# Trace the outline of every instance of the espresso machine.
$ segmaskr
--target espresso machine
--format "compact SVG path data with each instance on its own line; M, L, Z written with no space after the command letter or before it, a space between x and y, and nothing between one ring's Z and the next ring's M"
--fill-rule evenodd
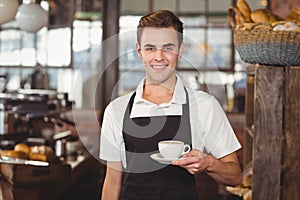
M16 92L10 92L0 93L0 149L10 149L17 143L27 141L43 143L51 142L51 135L54 131L54 126L59 124L62 121L73 124L64 117L65 113L71 110L73 102L69 101L67 93L60 93L52 90L34 89L21 89Z

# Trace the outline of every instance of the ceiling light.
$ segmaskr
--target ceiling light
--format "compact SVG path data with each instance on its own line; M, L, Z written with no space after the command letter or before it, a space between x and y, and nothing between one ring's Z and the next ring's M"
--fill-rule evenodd
M8 22L14 19L16 15L18 9L19 3L18 5L18 0L0 0L0 24L3 24Z
M24 3L20 5L18 11L16 15L16 21L18 25L22 30L30 32L35 32L39 31L43 27L48 25L48 14L40 5L35 3L31 1L30 3Z

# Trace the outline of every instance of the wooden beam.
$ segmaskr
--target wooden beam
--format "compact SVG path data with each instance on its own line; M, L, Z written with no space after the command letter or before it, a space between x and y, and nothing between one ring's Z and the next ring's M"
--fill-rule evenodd
M281 158L282 152L283 130L283 100L284 78L284 67L261 66L256 69L256 78L254 108L254 127L255 131L253 142L253 154L255 155L253 159L253 199L258 200L280 200L281 182Z
M282 200L290 200L299 199L300 193L300 153L299 149L300 133L300 85L299 81L300 77L300 67L299 66L295 67L286 67L286 76L285 93L286 91L285 100L285 114L284 116L285 140L283 148L282 163L283 161L282 172Z

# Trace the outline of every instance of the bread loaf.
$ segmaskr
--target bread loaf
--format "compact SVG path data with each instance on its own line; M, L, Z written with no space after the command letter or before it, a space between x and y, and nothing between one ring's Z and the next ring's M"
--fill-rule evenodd
M245 188L240 185L236 187L226 186L226 190L233 194L241 197L242 196L249 192L250 190L249 188Z
M29 159L33 160L46 161L51 162L55 159L55 155L51 147L46 146L42 145L40 146L34 146L30 147Z
M250 14L251 14L251 9L247 2L244 0L238 0L237 3L237 7L240 11L242 14L244 21L244 22L248 23L252 22Z
M286 19L287 21L300 20L300 8L293 8L287 16Z
M6 156L16 158L21 158L21 156L20 152L12 150L2 150L0 155L2 156Z
M251 12L251 20L256 23L262 23L266 22L271 23L277 21L282 21L283 19L270 11L266 9L258 9Z
M16 151L23 152L27 154L29 154L30 150L30 147L27 145L23 143L18 143L20 144L15 145L14 150Z
M243 195L243 200L252 200L252 190L249 190L248 192Z
M29 155L29 159L31 160L42 161L46 161L44 162L48 161L46 154L36 153L30 153Z
M30 147L27 145L23 143L18 143L20 144L17 144L14 148L15 151L19 152L22 158L27 159L28 159L30 151Z
M245 20L243 15L241 11L237 8L239 7L231 6L228 10L228 16L231 23L232 28L233 27L237 26L235 25L241 26L245 24Z
M52 148L51 147L42 145L38 146L27 146L27 145L23 143L18 143L14 148L14 150L3 150L0 152L0 156L6 156L16 158L28 159L32 160L43 161L51 162L54 161L55 157L55 155Z

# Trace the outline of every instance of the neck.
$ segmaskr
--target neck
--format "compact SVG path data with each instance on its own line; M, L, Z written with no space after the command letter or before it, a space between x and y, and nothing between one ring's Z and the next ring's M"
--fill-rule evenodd
M166 82L162 83L155 83L147 82L147 79L144 86L143 93L143 98L154 103L158 104L170 102L173 96L174 91L176 83L176 76L173 77L175 78L172 78Z

